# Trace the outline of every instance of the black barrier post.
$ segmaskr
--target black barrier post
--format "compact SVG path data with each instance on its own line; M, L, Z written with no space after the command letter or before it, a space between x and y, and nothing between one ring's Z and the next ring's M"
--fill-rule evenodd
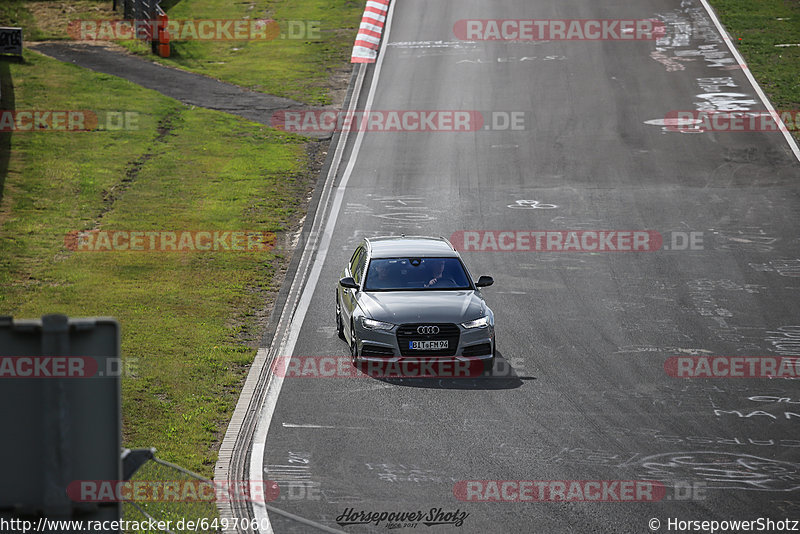
M113 482L121 479L120 339L118 322L111 318L69 318L63 315L45 315L39 320L15 320L10 317L0 317L0 422L4 437L0 442L0 458L4 459L3 482L0 486L0 522L49 520L115 521L121 517L121 502L98 502L98 498L84 498L79 490L81 481L107 480ZM66 528L58 532L70 533L82 530ZM102 532L118 532L118 530L98 530Z

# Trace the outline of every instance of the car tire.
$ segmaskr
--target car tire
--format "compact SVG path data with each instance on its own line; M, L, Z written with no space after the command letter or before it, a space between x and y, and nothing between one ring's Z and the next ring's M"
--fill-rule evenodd
M357 367L361 364L361 360L358 354L358 344L356 335L354 327L351 322L351 343L350 347L351 351L351 356L352 364Z
M496 361L496 342L493 346L492 356L489 360L484 360L484 376L493 376L494 372L494 365Z
M344 334L344 327L343 322L341 316L341 308L338 294L337 290L336 299L336 320L337 334L339 338L345 340L346 338Z

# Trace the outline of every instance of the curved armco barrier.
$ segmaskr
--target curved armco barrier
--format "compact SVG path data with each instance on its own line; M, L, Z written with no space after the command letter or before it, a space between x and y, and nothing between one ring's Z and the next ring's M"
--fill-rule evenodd
M374 63L376 59L382 33L389 7L390 0L368 0L354 45L351 57L351 63Z

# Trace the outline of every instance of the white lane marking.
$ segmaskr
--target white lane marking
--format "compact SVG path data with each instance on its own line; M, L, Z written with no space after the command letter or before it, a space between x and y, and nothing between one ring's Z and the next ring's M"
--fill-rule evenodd
M692 126L703 123L702 119L682 118L667 118L665 119L655 119L644 121L644 124L660 126L672 126L676 127L681 126Z
M343 199L345 189L353 170L363 139L365 130L359 129L349 161L335 194L313 266L291 320L288 335L278 348L279 354L292 354L298 338L300 330L320 276L321 272L332 238L335 225ZM253 442L250 466L250 480L263 480L264 467L263 463L266 440L271 421L283 383L283 377L273 375L268 387ZM385 32L365 107L366 114L371 110L385 54L386 43L388 42L394 8L397 2L391 2L385 26ZM265 506L253 502L253 512L261 533L274 534ZM356 98L352 99L351 108L357 105ZM284 364L288 366L289 358L284 358ZM260 529L263 524L266 528Z
M289 358L282 358L277 361L282 368L277 368L272 374L267 385L267 392L262 407L262 415L266 410L266 416L259 419L255 432L249 470L251 480L256 481L263 479L263 453L265 449L266 437L277 400L289 362ZM343 156L347 136L336 147L331 165L323 187L333 183ZM314 240L325 216L330 195L329 189L320 200L318 215L320 222L318 226L316 217L312 224L311 233L308 244ZM266 505L253 502L254 518L258 520L258 525L265 525L264 534L272 534L273 530L268 518ZM293 295L303 287L302 282L307 279L309 265L302 256L298 272L303 271L301 276L296 275L291 287L290 296L287 302L291 302ZM287 331L279 342L273 344L273 350L278 351L285 345L289 333ZM359 98L356 93L352 98L348 111L353 112ZM365 68L359 72L356 87L361 87L365 74ZM286 309L280 319L279 326L287 320L291 323L294 319L294 315L284 318ZM288 312L294 314L296 307Z
M351 430L368 430L368 427L352 427L329 425L300 424L285 423L281 423L284 428L297 428L320 429L328 429Z
M446 41L439 40L435 41L407 41L387 43L387 46L399 48L407 48L411 49L420 48L475 48L477 44L475 41Z
M739 65L743 66L742 70L761 100L776 122L780 125L783 135L790 147L796 158L800 161L800 148L794 138L785 126L780 117L750 71L746 66L745 60L734 46L729 36L710 6L707 0L700 0L729 49L736 59Z
M349 394L357 392L368 391L374 391L382 389L388 389L394 387L389 384L382 384L384 383L378 385L364 388L352 389L348 389L341 394Z
M266 411L266 416L259 419L254 436L254 452L258 443L261 454L251 454L249 470L251 480L263 480L263 454L267 434L271 419L290 358L280 358L277 363L284 367L273 373L267 386L267 393L261 408ZM334 156L323 188L333 183L344 153L348 132L345 132L345 137L335 149ZM325 215L330 197L330 188L319 201L320 210L312 225L309 244L315 239ZM291 288L289 302L303 285L303 281L307 279L310 262L305 262L301 256L301 263L298 269L298 273L302 269L302 275L296 275ZM258 525L266 525L265 534L271 534L273 531L268 519L266 506L253 502L254 518L258 519ZM289 333L288 327L281 340L273 345L273 350L277 351L286 344ZM352 96L348 112L352 113L356 107L360 93ZM289 317L285 309L279 321L280 326L286 321L291 322L295 316ZM366 71L361 69L356 84L360 91ZM294 315L296 307L288 312ZM317 216L321 222L317 225Z

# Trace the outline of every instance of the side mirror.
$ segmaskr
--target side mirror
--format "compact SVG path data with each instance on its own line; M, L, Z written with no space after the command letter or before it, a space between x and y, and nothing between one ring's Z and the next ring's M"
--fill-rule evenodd
M352 277L346 277L339 280L339 282L340 286L346 288L354 289L358 290L359 288L358 284L356 284L356 283Z
M475 283L476 287L485 287L493 285L494 281L492 277L490 276L489 276L484 275L480 276L478 281Z

